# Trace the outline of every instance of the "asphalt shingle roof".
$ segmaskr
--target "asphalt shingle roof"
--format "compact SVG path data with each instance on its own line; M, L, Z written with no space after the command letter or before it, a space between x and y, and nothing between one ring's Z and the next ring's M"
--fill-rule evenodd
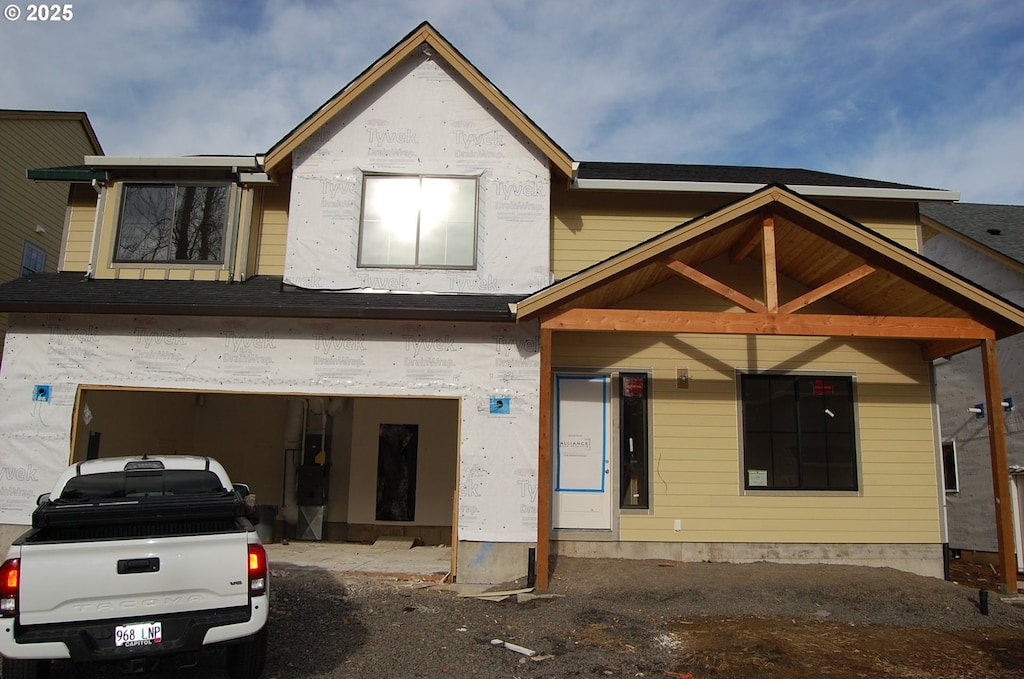
M579 164L577 178L629 181L679 181L709 183L723 183L780 184L792 186L808 185L815 186L902 189L931 190L927 188L896 183L793 168L782 168L743 166L708 165L664 164L586 161Z
M949 204L921 204L920 209L921 214L982 244L1024 264L1024 206L963 203Z
M522 299L525 295L456 294L416 294L381 292L308 290L283 284L281 277L257 277L238 283L203 281L129 280L89 279L79 272L31 274L0 285L0 312L184 315L201 316L257 316L309 318L390 319L500 322L514 322L514 317L508 305Z

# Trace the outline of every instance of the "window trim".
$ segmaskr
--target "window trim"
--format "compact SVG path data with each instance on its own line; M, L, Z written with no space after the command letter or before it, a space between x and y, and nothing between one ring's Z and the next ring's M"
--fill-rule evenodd
M225 269L234 256L236 245L236 233L239 219L238 210L240 203L240 186L231 180L193 180L185 178L160 178L144 180L119 180L116 185L116 206L111 227L111 238L109 246L109 265L111 269L151 269L164 270L181 269L210 270L219 271ZM165 186L222 187L227 189L227 199L223 229L223 251L219 261L171 260L125 260L117 259L117 251L120 238L122 217L128 188L133 186Z
M420 173L363 172L362 176L358 225L356 232L357 257L356 264L357 269L411 270L472 271L478 268L479 229L480 223L480 175L467 175ZM469 180L474 181L472 252L472 264L466 265L380 264L365 264L363 239L364 217L366 212L367 182L369 178L418 178L422 183L422 179L446 179ZM416 254L419 258L419 217L417 217L417 233Z
M958 449L955 438L941 442L940 449L942 465L943 487L945 493L960 493L959 478L959 460ZM948 483L946 475L946 447L951 446L952 469L954 477L954 483L952 488L948 487Z
M27 239L24 242L19 277L23 277L35 273L44 273L46 269L46 263L49 256L46 249ZM42 254L42 259L41 268L37 271L34 270L26 271L26 260L30 250Z
M813 370L745 370L737 369L735 382L737 410L738 478L739 495L793 497L860 497L864 494L863 471L863 457L861 444L858 387L857 374L847 371ZM747 481L743 397L743 378L747 376L789 376L795 378L813 379L846 378L850 380L850 392L853 436L853 448L856 484L856 489L805 489L747 488Z
M654 465L654 396L653 391L655 380L653 369L635 369L619 368L612 371L615 382L614 400L613 436L617 461L614 479L617 500L614 506L621 515L650 515L654 513L655 496L653 479ZM629 507L622 504L623 464L623 413L624 399L623 388L624 376L642 375L645 379L645 423L646 453L644 462L646 503L644 506Z

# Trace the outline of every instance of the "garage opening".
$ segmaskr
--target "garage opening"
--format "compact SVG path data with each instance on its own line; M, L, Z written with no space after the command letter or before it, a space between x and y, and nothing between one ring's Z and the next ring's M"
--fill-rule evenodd
M452 522L459 463L460 400L456 398L426 398L326 395L261 394L175 390L142 390L93 386L79 389L72 435L72 462L100 457L189 454L214 457L224 465L234 482L247 483L256 497L263 536L275 542L283 539L370 543L383 536L409 537L424 545L450 545L453 541Z

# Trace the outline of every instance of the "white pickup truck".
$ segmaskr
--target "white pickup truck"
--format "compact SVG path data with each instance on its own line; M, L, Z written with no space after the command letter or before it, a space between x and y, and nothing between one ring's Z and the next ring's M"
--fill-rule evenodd
M211 458L186 456L144 457L97 459L73 465L60 476L50 494L41 496L32 517L32 528L13 543L0 570L0 649L3 679L46 677L52 659L119 663L125 671L142 671L172 660L185 664L203 646L226 644L227 672L234 679L255 679L262 674L266 657L269 581L266 554L246 511L245 486L234 487L222 466Z

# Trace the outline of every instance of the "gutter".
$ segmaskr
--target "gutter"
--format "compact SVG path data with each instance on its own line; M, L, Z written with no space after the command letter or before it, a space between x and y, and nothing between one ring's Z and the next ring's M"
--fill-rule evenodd
M762 189L770 184L764 183L749 183L599 179L580 178L576 176L571 183L572 188L581 190L644 191L685 193L719 193L745 195ZM829 186L813 185L785 185L791 190L801 195L834 198L883 199L942 202L954 202L960 200L960 192L931 189Z
M92 156L86 156L84 160L86 165L95 168L193 168L251 170L258 171L263 170L258 156L190 156L144 157Z

